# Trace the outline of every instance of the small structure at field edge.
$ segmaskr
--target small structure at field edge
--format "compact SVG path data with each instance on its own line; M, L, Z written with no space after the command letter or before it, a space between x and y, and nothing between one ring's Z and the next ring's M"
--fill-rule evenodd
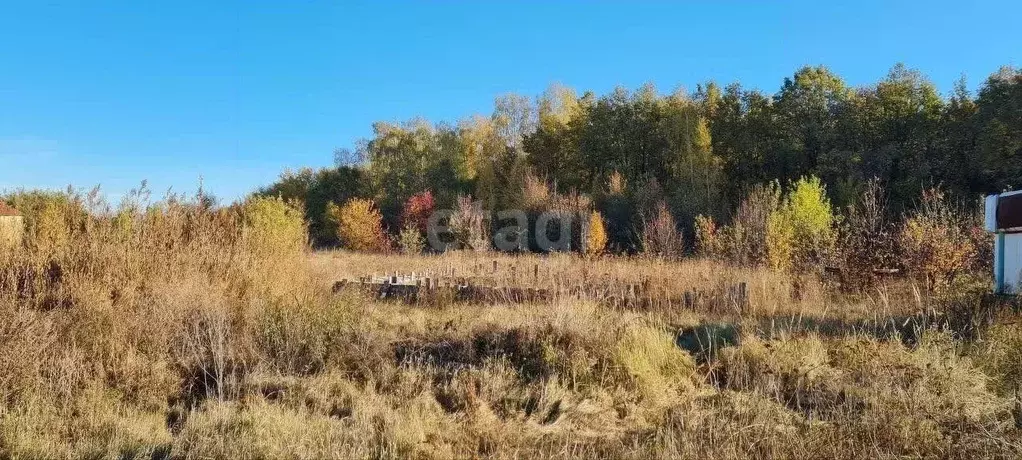
M994 256L993 264L995 279L994 292L998 294L1018 294L1022 275L1022 191L1014 191L1000 194L987 196L985 203L985 230L995 233Z
M19 246L21 244L23 236L23 218L18 211L11 207L0 201L0 248L7 248Z
M504 282L482 276L456 276L453 269L444 273L420 274L387 273L383 276L375 275L337 281L333 286L334 294L350 290L370 294L379 299L397 299L412 303L429 303L440 299L460 301L490 303L523 303L550 302L560 298L587 299L614 307L624 307L644 309L675 308L680 307L710 311L742 311L749 307L749 291L747 282L726 283L722 282L708 289L691 289L675 292L671 292L652 279L635 282L611 279L602 279L598 282L543 287L527 282L519 284ZM538 280L538 264L533 269L533 281ZM514 279L515 267L511 267L512 279Z

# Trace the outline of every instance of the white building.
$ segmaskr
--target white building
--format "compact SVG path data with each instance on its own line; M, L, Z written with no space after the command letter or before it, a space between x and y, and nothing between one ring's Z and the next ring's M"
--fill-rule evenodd
M985 204L985 230L995 233L994 259L995 293L1008 294L1019 293L1022 279L1022 190L987 196Z

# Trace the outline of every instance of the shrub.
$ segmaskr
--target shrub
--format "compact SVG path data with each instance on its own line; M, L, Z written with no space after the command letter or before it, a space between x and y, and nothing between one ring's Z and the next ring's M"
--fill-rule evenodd
M337 245L337 227L327 210L328 202L343 203L352 198L363 196L367 187L365 174L361 169L351 166L341 166L334 168L327 168L316 170L305 168L295 171L285 169L276 182L257 191L257 195L268 197L280 197L289 202L302 202L309 228L310 238L318 245Z
M327 205L335 216L338 227L338 236L343 246L353 251L385 251L388 247L387 239L382 227L382 216L371 200L357 198L347 201L341 208Z
M627 181L621 173L616 170L612 172L607 181L607 193L612 195L615 194L622 195L626 192L627 186Z
M332 201L326 204L323 217L324 229L323 231L331 235L331 240L343 246L343 241L340 240L340 223L339 219L340 215L340 207Z
M606 230L603 219L600 213L594 210L590 214L585 230L585 240L584 253L591 256L600 255L604 250L608 240Z
M985 272L989 269L989 265L994 257L994 240L988 232L984 229L982 221L982 215L978 215L973 219L974 223L968 228L970 243L976 251L973 254L971 266L969 268L976 272Z
M767 224L767 253L770 266L777 269L794 269L800 271L805 271L818 266L834 247L835 235L833 230L834 216L824 187L817 177L801 178L776 210L770 214Z
M657 179L652 178L631 191L630 198L636 212L641 215L654 215L658 212L660 205L665 203L666 194L663 187Z
M548 206L547 212L553 213L554 218L549 222L546 230L547 236L552 242L555 237L562 237L561 232L566 231L570 233L562 236L568 238L568 247L563 249L570 250L576 248L582 253L588 248L585 234L590 223L593 208L592 201L587 195L581 194L574 191L562 194L555 194ZM606 246L606 232L604 227L604 241L603 245Z
M721 249L727 259L736 264L743 265L759 265L767 263L767 230L769 217L780 207L781 197L780 188L776 181L765 184L756 184L741 202L731 225L721 230Z
M522 199L522 206L528 210L540 209L546 207L549 203L554 193L543 179L531 173L525 175L523 182L521 195Z
M244 203L243 210L244 233L247 245L253 252L262 256L275 258L302 254L308 242L307 231L300 203L287 203L280 197L252 197Z
M722 256L722 240L721 233L715 221L711 216L697 215L695 219L695 247L696 253L704 257L716 258Z
M792 268L795 247L795 229L793 223L790 219L791 216L779 210L769 216L768 221L766 237L767 253L767 265L774 269L785 270Z
M485 216L480 202L473 201L472 196L459 196L457 200L457 207L449 222L450 227L454 235L455 246L459 249L469 249L477 251L487 251L490 247L485 220Z
M435 201L431 191L427 190L410 197L403 205L401 216L401 221L403 228L412 228L417 230L423 234L427 231L427 225L430 215L434 212L435 206Z
M920 204L906 219L901 229L900 238L906 268L915 275L924 277L927 289L935 289L948 286L961 274L967 271L972 264L977 252L970 229L971 223L968 216L947 201L943 192L937 188L924 191Z
M402 229L398 237L398 245L401 252L405 254L421 254L425 249L426 243L422 233L417 227L409 225Z
M248 269L245 274L252 284L254 289L261 289L266 296L274 297L287 296L293 293L291 283L279 283L280 273L288 273L294 277L305 268L303 257L308 246L308 232L300 202L289 202L279 197L263 197L253 196L240 206L240 217L242 241L247 257L243 259L248 261ZM195 230L186 228L185 234Z
M867 182L863 191L856 203L850 207L847 219L842 227L840 248L843 261L844 281L859 289L873 285L877 281L873 269L894 267L898 264L897 245L897 230L888 219L884 191L877 178Z
M608 235L608 242L614 250L624 250L634 245L634 226L633 221L635 212L633 204L628 195L628 189L626 180L620 172L615 171L609 177L606 186L606 191L599 197L598 206L606 220Z
M572 191L565 193L557 193L550 184L532 175L527 175L522 188L523 205L528 218L529 242L530 248L537 251L566 250L577 247L580 252L585 252L586 245L585 236L592 208L592 201L588 196ZM541 235L551 243L564 243L556 247L547 247L541 244ZM540 228L541 218L545 218L545 226ZM561 235L562 230L569 230L570 234Z
M683 238L677 227L674 219L664 202L660 202L650 218L644 219L641 239L644 254L658 258L671 259L681 258L684 248Z

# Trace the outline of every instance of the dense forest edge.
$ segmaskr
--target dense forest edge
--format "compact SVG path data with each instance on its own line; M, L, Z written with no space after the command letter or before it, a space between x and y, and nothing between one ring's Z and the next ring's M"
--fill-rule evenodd
M370 200L382 217L383 229L395 239L410 222L401 216L427 193L430 205L438 209L457 209L459 197L470 199L484 210L529 209L538 201L583 202L599 212L609 228L609 249L628 253L642 249L641 225L663 202L694 250L698 216L719 225L736 219L743 201L761 187L790 191L801 179L820 181L830 208L843 215L873 188L881 188L884 217L896 220L922 205L924 192L938 191L954 207L975 210L981 195L1017 188L1022 175L1022 71L1008 66L989 76L974 95L968 91L964 76L945 96L921 73L898 64L878 83L853 88L824 66L803 67L785 80L773 96L735 83L723 86L713 82L697 85L695 91L663 94L650 83L632 92L622 87L602 96L554 84L535 99L512 93L497 97L491 117L475 115L452 124L417 119L402 123L376 122L370 139L359 140L355 149L335 151L337 167L288 171L257 194L303 202L313 242L320 246L345 245L337 233L336 208L356 198Z

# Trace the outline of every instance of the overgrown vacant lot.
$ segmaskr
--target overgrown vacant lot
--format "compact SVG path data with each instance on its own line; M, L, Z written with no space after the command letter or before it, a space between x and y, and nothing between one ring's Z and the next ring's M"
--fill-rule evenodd
M1022 453L1017 387L1022 381L1022 332L1012 309L963 288L934 295L901 278L862 293L841 292L824 279L697 260L666 262L646 258L506 255L462 251L429 257L308 251L301 216L277 199L256 199L226 210L173 200L143 209L81 213L79 203L20 204L32 217L25 246L4 251L0 261L0 458L655 458L893 458L897 457L1018 458ZM471 302L437 298L418 303L381 299L353 288L332 293L334 281L394 272L478 279L480 283L549 289L553 297L541 302ZM745 282L748 300L623 306L591 293L603 285L637 284L667 300L692 290L713 298L723 286Z

